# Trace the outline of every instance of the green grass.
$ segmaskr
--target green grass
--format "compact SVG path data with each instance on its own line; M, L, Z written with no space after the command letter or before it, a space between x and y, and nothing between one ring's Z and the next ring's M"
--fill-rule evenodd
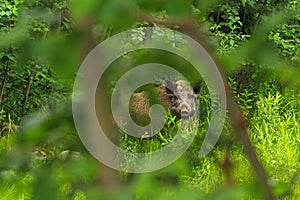
M187 198L194 199L202 197L206 199L259 199L259 189L255 181L253 170L243 153L242 145L235 141L229 123L225 125L224 132L215 148L203 160L197 157L199 148L203 139L207 125L207 123L203 122L194 142L183 157L168 167L157 172L136 175L132 178L124 174L124 179L128 181L128 187L118 193L101 190L95 182L95 163L86 152L82 152L80 158L73 157L61 158L58 153L73 146L69 143L78 143L74 136L66 140L50 142L39 147L48 155L46 160L33 159L22 161L22 154L14 156L8 161L7 156L14 152L19 152L15 149L20 143L18 134L7 135L0 138L1 163L0 174L0 195L2 200L19 199L30 199L47 194L54 199L93 199L100 196L102 200L108 196L113 199L164 199L168 198L177 199ZM249 130L250 136L259 158L266 169L270 178L270 183L275 194L282 199L300 199L300 126L300 100L291 95L283 95L279 93L260 94L249 124ZM150 139L143 139L133 138L124 134L120 141L120 147L132 152L149 152L157 150L168 143L173 137L180 122L174 122L169 115L168 123L164 130L155 137ZM222 165L229 146L231 165L228 169ZM232 183L231 186L225 183L230 179ZM208 117L203 115L203 120L207 122ZM70 133L70 128L61 129ZM125 164L133 164L128 159ZM14 167L9 167L12 161ZM53 190L50 195L48 190ZM229 173L225 171L229 169Z
M258 155L275 184L279 182L286 183L291 189L295 197L300 197L300 185L298 179L298 184L292 184L291 181L296 172L300 172L300 129L299 125L300 119L299 102L294 100L290 101L286 99L278 93L274 95L269 94L265 97L261 97L257 103L258 105L258 111L251 121L252 123L251 136L257 150Z
M270 183L273 187L274 193L280 197L290 199L297 199L300 195L300 185L296 183L292 183L292 179L296 173L300 171L300 129L299 124L300 120L299 101L294 99L286 98L277 92L274 95L270 93L260 96L256 104L257 109L250 120L249 133L252 141L256 149L259 158L266 169L270 178ZM224 186L224 182L226 178L225 172L221 169L220 164L224 159L225 155L224 145L220 144L209 155L200 161L196 161L197 165L192 167L191 172L187 175L182 175L181 180L184 184L196 187L204 194L220 189ZM234 143L230 153L232 164L232 179L234 183L239 185L253 182L255 178L253 171L249 163L243 154L242 146ZM165 140L168 141L173 138L168 134L161 140L160 134L157 138L149 140L142 140L129 138L125 137L123 141L123 146L127 147L134 152L139 152L141 147L150 150L157 149L163 145ZM185 159L197 159L197 157L187 153ZM198 149L188 149L196 155ZM198 148L199 143L193 147ZM226 131L230 132L230 128Z

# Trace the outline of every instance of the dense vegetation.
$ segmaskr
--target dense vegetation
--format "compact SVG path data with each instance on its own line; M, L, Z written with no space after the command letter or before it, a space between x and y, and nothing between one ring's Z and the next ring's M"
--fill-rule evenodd
M198 151L204 136L209 120L211 101L204 85L199 96L201 118L200 129L193 144L180 159L170 166L157 172L135 175L119 173L119 178L105 177L105 172L84 148L76 133L73 123L70 102L74 78L82 60L93 47L110 36L133 27L164 26L185 32L188 28L168 25L169 21L181 23L195 21L202 37L203 43L217 62L224 79L231 86L235 100L241 109L247 121L247 129L256 154L267 172L269 185L275 197L281 199L300 199L300 98L299 80L300 72L300 0L269 0L213 1L207 0L175 1L133 1L111 0L107 1L87 0L27 0L1 0L0 5L0 188L1 199L185 199L263 199L264 192L255 174L255 169L244 153L245 148L236 136L229 115L217 145L206 157L198 159ZM104 81L110 93L115 83L119 77L134 65L156 61L182 70L179 65L186 67L187 63L165 52L155 51L136 51L117 60L107 72L108 80ZM172 140L174 127L180 126L180 121L175 122L172 116L168 115L167 125L156 137L149 139L130 138L126 133L119 140L119 146L131 152L154 151ZM190 75L189 79L193 82L197 78Z

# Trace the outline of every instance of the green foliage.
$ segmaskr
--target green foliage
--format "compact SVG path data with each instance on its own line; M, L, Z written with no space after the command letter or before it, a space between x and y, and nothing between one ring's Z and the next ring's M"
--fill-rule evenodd
M257 105L256 103L262 94L270 93L274 95L278 92L282 92L284 85L282 82L281 83L275 73L270 69L259 68L252 64L248 64L248 65L239 70L235 72L230 76L228 77L228 81L233 90L233 92L237 102L243 110L246 117L251 117L257 109Z
M283 24L270 33L269 38L272 41L278 45L282 52L283 56L287 57L291 57L291 60L295 60L299 59L300 43L299 34L300 36L300 27L299 23L300 21L300 17L298 17L298 23L288 24Z
M175 199L262 199L262 192L255 180L252 167L243 155L243 147L235 141L229 121L227 121L220 140L213 151L204 158L198 159L198 152L209 122L211 104L207 88L203 85L199 98L201 118L195 141L181 159L170 166L157 172L131 176L127 173L124 179L128 186L116 191L99 187L96 175L98 165L85 150L75 132L69 105L62 109L57 106L70 96L71 82L80 63L79 52L89 28L93 30L89 37L94 37L98 42L114 34L129 28L149 26L147 22L137 20L139 14L148 14L163 21L169 19L183 20L194 17L213 49L213 55L220 60L220 66L232 88L236 99L248 120L248 128L254 146L260 159L268 171L273 192L278 198L298 199L300 195L299 180L299 132L300 107L299 94L299 43L299 1L262 0L220 1L199 0L187 1L157 1L89 0L85 1L51 0L12 1L2 0L0 4L0 165L0 199ZM193 82L200 76L187 69L191 66L182 59L161 51L154 52L148 51L136 51L113 64L108 71L108 90L111 91L114 82L132 66L159 60L163 64L173 66ZM162 147L170 142L181 122L177 121L168 113L165 127L155 137L138 139L123 133L119 141L120 147L131 152L152 152ZM124 159L124 165L134 165L134 158ZM20 133L14 133L18 127L14 124L22 121ZM229 167L224 165L228 155L231 161ZM136 41L141 42L143 37L137 32ZM29 114L43 110L34 117ZM227 187L228 181L233 186ZM131 61L132 56L137 60Z
M24 19L31 19L25 23L30 27L22 31L15 27L20 25L20 23L25 22L17 16L25 14L19 14L21 8L34 9L29 2L28 5L22 1L14 0L16 1L1 1L1 12L0 25L1 29L0 34L9 35L13 32L18 32L16 36L19 34L30 34L30 37L22 36L24 40L26 37L30 41L23 43L16 43L12 42L17 39L14 34L12 34L10 44L3 46L0 50L0 74L1 86L0 107L6 115L2 115L0 123L8 122L20 123L23 116L41 109L41 108L46 110L49 106L52 107L61 99L70 94L70 86L66 87L62 81L58 81L47 64L41 62L39 58L28 54L28 46L32 38L34 41L41 37L45 39L45 36L49 33L50 29L54 30L59 29L42 17L35 17L35 11ZM67 16L63 16L63 9L67 9L63 5L67 1L57 1L52 8L51 4L45 4L51 7L45 8L51 16L60 11L61 16L60 20L59 28L64 29L67 31L71 28L63 25ZM34 6L45 6L40 4L39 1L39 5L35 4Z
M63 84L63 83L57 81L53 76L50 68L39 64L32 61L27 62L22 69L15 67L12 60L12 64L9 67L9 71L6 73L4 68L4 73L0 74L1 79L6 81L2 83L4 84L3 95L1 101L1 107L6 113L10 115L12 121L16 122L20 122L22 116L28 113L40 110L41 108L47 110L50 106L54 106L58 100L69 94L69 92ZM26 98L26 90L28 86L30 90L28 96L27 102L25 102ZM30 77L33 72L32 80L30 80ZM2 66L2 69L6 66ZM3 117L2 120L6 120Z
M0 4L0 28L3 29L3 28L7 30L9 28L14 26L14 20L16 20L18 16L20 4L21 6L23 2L22 0L15 0L11 1L3 0Z
M300 152L298 147L300 142L296 139L300 137L299 116L299 101L290 101L279 93L273 94L262 95L257 102L258 110L251 121L253 129L251 132L252 139L257 148L258 154L269 172L273 179L274 189L279 196L287 195L292 191L299 195L299 186L294 186L291 190L292 182L291 184L292 177L300 170L299 158Z

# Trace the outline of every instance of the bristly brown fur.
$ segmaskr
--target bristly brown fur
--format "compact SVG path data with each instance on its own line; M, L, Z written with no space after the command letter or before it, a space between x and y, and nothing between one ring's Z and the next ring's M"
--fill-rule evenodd
M167 91L165 86L158 86L160 87L156 87L152 93L144 91L139 93L133 94L133 95L130 101L130 112L132 116L140 121L148 121L150 120L149 115L149 110L151 106L151 102L158 103L159 103L167 109L172 107L172 97Z

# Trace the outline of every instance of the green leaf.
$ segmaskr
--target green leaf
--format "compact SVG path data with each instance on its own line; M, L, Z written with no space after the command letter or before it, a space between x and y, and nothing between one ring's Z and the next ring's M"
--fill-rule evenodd
M247 2L247 0L242 0L242 4L245 8L245 6Z
M252 79L255 79L258 75L255 73L254 72L251 76Z
M4 13L8 16L10 16L12 13L12 11L9 10Z
M12 10L12 13L16 16L18 16L18 10L15 6Z

